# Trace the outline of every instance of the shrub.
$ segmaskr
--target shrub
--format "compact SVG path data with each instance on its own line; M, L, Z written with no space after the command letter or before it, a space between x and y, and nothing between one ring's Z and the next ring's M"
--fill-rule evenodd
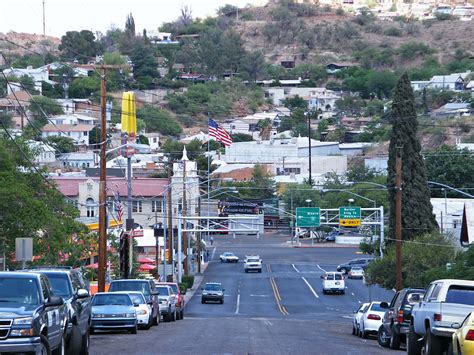
M450 14L444 13L435 12L435 16L438 21L455 20L456 18L457 17Z
M190 275L184 275L182 278L182 283L186 285L187 288L192 288L192 287L194 283L194 276Z
M180 289L181 294L185 294L187 291L187 284L183 283L179 283L178 285Z
M428 54L431 54L435 51L432 49L427 45L423 43L417 42L410 42L403 44L398 48L398 52L401 58L405 60L408 60L416 57L421 56Z
M390 36L397 37L401 37L403 34L402 30L400 28L394 27L388 27L384 32L385 35Z

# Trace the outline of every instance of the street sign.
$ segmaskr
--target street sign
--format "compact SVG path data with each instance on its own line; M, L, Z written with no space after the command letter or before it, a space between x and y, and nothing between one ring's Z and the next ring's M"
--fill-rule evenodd
M351 206L347 207L340 207L339 210L339 222L340 226L356 227L361 225L361 208L359 207L354 207Z
M33 239L31 238L15 238L15 257L16 261L31 261L33 257Z
M144 237L144 232L141 228L140 230L132 230L131 233L131 237Z
M296 210L296 227L320 227L320 207L315 208L309 207L297 207Z

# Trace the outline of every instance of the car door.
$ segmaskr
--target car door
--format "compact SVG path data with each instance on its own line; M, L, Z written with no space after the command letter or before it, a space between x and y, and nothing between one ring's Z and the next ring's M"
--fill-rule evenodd
M62 321L60 309L57 306L53 307L45 306L45 323L48 329L48 338L51 348L56 348L61 340L63 327L62 326ZM42 275L40 278L41 287L43 295L45 302L49 301L51 296L53 295L52 288L47 278Z
M90 297L78 298L75 296L76 299L74 303L75 310L79 327L82 335L86 334L87 330L89 326L89 321L91 310L91 301ZM75 294L76 296L79 289L87 289L84 281L80 275L76 273L71 273L70 275L73 287L74 296Z

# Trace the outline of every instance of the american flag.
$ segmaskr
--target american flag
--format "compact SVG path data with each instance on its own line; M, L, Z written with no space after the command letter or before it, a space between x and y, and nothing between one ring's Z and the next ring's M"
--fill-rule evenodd
M123 207L120 200L120 196L118 192L116 192L114 197L115 201L115 209L117 213L117 218L118 222L121 222L123 217Z
M209 119L209 136L213 137L218 141L222 142L226 147L230 146L233 143L232 138L224 129L220 128L216 121Z

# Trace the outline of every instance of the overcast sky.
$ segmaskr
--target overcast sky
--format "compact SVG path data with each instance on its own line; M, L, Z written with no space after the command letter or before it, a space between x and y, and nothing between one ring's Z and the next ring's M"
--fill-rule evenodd
M261 5L267 2L266 0L127 0L45 0L46 34L58 37L62 36L66 31L85 29L104 32L113 25L119 28L123 28L127 14L132 13L134 18L137 32L141 32L145 28L149 30L157 30L158 26L165 22L173 21L179 17L181 8L184 4L190 7L194 18L214 15L218 8L226 4L243 7L247 4ZM42 18L43 10L43 0L1 0L0 21L0 32L6 33L10 31L41 34L43 30Z

